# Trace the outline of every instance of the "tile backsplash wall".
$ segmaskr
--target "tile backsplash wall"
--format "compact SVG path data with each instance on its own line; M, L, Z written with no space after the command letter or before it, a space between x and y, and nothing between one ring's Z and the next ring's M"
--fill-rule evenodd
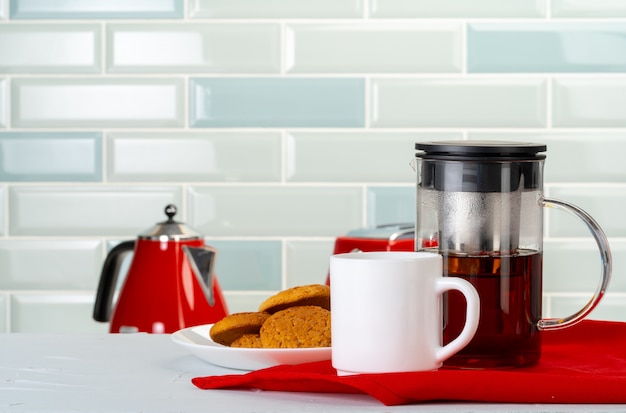
M536 141L547 143L546 194L576 203L596 218L605 230L613 247L614 274L609 293L591 317L626 321L626 162L626 4L608 0L185 0L78 0L66 3L41 0L0 0L0 332L107 331L107 326L91 320L94 293L107 250L164 219L163 207L170 202L179 206L179 219L206 235L207 242L221 250L216 269L232 312L252 310L272 292L294 285L324 281L335 237L360 227L414 220L414 173L410 166L415 141L445 139L490 139ZM578 310L590 297L599 280L600 258L585 226L560 212L546 211L543 313L547 316L565 316Z

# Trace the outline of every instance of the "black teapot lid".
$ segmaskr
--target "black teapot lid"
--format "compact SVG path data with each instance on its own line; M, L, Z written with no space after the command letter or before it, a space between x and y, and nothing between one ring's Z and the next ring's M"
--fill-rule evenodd
M167 220L159 223L140 234L138 238L145 240L175 241L184 240L202 239L203 236L183 223L173 220L177 212L177 207L172 204L168 204L164 210Z
M474 141L466 140L459 140L455 141L443 141L419 142L415 144L415 149L419 151L416 155L418 157L428 159L484 160L522 160L545 159L545 152L548 147L544 144L523 142L488 140L478 140Z
M546 145L543 144L493 140L495 141L447 141L419 142L415 144L417 158L424 160L420 168L421 180L418 184L423 188L452 192L511 192L516 191L521 187L531 190L542 187L542 161L545 157Z

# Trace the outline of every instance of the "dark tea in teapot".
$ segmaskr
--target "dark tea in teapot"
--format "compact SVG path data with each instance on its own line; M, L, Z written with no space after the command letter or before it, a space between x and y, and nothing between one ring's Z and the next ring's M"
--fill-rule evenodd
M515 256L479 256L473 257L454 255L448 255L444 262L444 273L467 280L476 288L481 298L481 316L476 338L449 363L469 367L476 365L480 367L494 367L533 364L539 360L541 340L537 324L541 318L542 300L542 281L541 277L542 257L540 253L521 251ZM454 339L463 327L462 320L457 314L463 314L465 306L464 298L452 292L448 294L447 309L456 316L444 320L444 342Z

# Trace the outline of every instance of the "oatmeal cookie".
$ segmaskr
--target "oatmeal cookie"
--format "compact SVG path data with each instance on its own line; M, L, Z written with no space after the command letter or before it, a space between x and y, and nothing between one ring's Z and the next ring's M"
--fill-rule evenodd
M261 328L260 333L260 340L264 348L294 348L327 347L331 345L330 311L318 306L295 306L276 312L267 319Z
M290 307L299 306L318 306L330 311L330 287L326 285L316 284L299 286L284 290L266 299L259 307L259 311L272 314Z
M258 334L262 325L270 315L268 313L260 312L243 312L232 314L223 318L212 326L209 333L212 340L217 343L227 346L230 346L232 342L236 340L245 334Z
M262 348L262 344L260 340L260 334L245 334L235 340L231 343L230 347L247 348Z

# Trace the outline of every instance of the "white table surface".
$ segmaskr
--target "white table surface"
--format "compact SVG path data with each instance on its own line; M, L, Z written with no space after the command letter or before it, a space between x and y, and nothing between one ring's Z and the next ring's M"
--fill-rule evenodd
M39 334L9 333L0 335L0 412L257 412L465 412L626 412L626 405L563 405L434 403L389 407L366 395L298 393L246 390L200 390L190 383L191 378L204 375L239 374L243 372L218 367L197 358L171 341L169 335L134 334L122 335L96 334Z

